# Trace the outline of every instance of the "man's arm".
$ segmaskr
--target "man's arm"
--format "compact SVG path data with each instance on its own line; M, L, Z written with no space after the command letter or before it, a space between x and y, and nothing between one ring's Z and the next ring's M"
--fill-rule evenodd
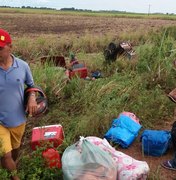
M31 91L28 98L27 109L26 107L26 112L28 112L30 116L34 116L37 110L37 108L36 95L34 91Z

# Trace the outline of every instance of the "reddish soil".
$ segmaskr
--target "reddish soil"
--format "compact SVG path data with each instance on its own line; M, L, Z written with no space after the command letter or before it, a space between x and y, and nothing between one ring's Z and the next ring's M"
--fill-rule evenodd
M31 38L40 34L58 34L59 37L64 34L68 34L72 33L79 37L83 35L87 32L94 34L99 34L104 35L110 33L117 37L120 33L144 32L156 29L160 29L162 27L172 26L176 25L176 21L172 20L151 19L131 18L105 17L78 16L68 15L48 15L26 14L19 14L1 13L0 11L0 26L8 30L12 34L17 37L22 36L31 36ZM165 168L160 167L160 163L164 160L172 158L174 152L170 151L165 155L161 157L151 157L142 155L141 144L138 139L127 149L122 149L120 150L138 160L147 161L150 167L151 171L151 175L152 179L171 180L176 179L176 172L164 169ZM161 128L157 127L157 129L171 130L171 123L166 123Z

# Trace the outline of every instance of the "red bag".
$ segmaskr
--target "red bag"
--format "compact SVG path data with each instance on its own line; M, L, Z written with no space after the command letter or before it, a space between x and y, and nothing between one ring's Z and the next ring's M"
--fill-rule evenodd
M53 168L61 168L61 157L58 151L53 148L50 148L46 149L46 150L42 152L43 158L46 160L48 167Z

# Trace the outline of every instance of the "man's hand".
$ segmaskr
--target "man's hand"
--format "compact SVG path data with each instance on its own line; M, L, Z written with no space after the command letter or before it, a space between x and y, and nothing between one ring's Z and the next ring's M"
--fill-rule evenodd
M30 116L34 116L37 110L37 104L35 94L34 92L31 92L29 96L28 102L26 110L27 113L28 111L29 115Z

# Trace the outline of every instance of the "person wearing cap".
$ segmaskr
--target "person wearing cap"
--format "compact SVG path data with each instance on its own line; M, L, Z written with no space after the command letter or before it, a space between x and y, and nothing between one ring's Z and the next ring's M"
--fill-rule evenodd
M0 101L0 144L1 142L0 151L2 153L1 162L1 166L6 169L13 174L11 179L15 180L19 180L19 178L15 172L17 171L16 166L16 162L18 157L18 153L21 142L21 140L25 130L26 120L25 111L28 111L31 115L35 114L37 109L37 105L35 96L35 92L31 92L26 109L24 107L24 90L25 84L28 88L34 86L34 83L31 71L29 65L24 61L16 57L12 53L12 41L11 37L8 32L3 29L0 29Z

